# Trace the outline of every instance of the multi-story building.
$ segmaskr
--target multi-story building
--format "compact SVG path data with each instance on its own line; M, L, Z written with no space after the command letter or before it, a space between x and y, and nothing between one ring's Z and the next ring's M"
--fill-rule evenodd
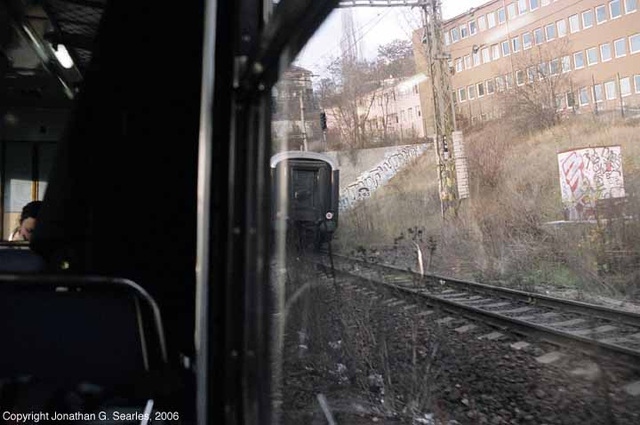
M422 117L421 98L419 90L420 84L427 78L422 74L418 74L404 79L389 79L382 82L381 87L364 94L357 99L357 112L360 122L363 127L361 132L366 141L366 146L384 142L394 141L399 143L412 142L425 137L424 121ZM345 102L346 107L334 105L326 108L328 130L337 135L349 135L353 133L354 120L349 109L350 102Z
M560 110L569 110L582 113L628 109L640 106L640 14L637 0L494 0L449 20L444 23L445 43L451 56L453 96L458 114L474 121L496 117L509 112L500 100L511 91L547 79L565 79L563 92L555 94L556 107ZM414 48L418 55L424 48L417 32L414 36ZM423 55L416 58L419 69L426 70L426 62ZM424 107L430 105L429 95L422 99Z

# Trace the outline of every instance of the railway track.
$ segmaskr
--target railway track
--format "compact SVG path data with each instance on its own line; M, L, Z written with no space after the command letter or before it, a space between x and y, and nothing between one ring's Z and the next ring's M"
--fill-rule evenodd
M347 274L358 279L362 283L378 289L384 288L399 296L412 298L415 302L420 302L436 308L474 320L479 320L501 329L560 346L578 350L588 355L603 356L636 369L640 369L640 315L585 303L441 276L433 275L420 276L419 274L388 265L374 263L334 254L333 259L336 272L342 275ZM326 255L319 263L328 274L331 269Z

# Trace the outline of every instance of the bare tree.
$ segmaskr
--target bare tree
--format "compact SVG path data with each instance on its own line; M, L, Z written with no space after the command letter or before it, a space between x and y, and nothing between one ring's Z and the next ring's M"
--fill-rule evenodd
M513 123L515 128L525 132L529 132L550 127L558 123L568 102L571 108L573 95L566 96L572 92L570 73L570 59L567 41L557 41L551 47L547 44L543 49L539 46L531 48L516 56L513 60L513 75L510 71L505 74L510 81L503 81L506 87L502 92L503 111L510 111L507 116Z

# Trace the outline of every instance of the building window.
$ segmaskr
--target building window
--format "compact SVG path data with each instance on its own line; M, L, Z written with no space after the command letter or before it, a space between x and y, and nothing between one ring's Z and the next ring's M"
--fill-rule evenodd
M620 17L622 15L622 11L621 7L620 0L614 0L610 2L609 3L610 13L611 19L615 19Z
M451 34L452 42L455 43L459 41L459 32L458 28L454 28L451 30Z
M525 14L527 11L527 0L518 0L518 11L520 15Z
M504 41L501 43L502 51L502 56L505 57L510 55L510 50L509 41L507 40L508 41Z
M556 107L558 111L565 109L565 97L562 95L558 95L560 96L556 96Z
M558 32L558 37L560 37L561 38L566 36L567 35L567 31L566 22L563 18L563 20L557 21L556 24Z
M599 25L607 21L607 17L606 6L602 5L597 7L596 6L595 12L596 10L596 23Z
M486 81L486 86L487 94L490 95L494 94L495 92L495 83L493 79Z
M620 79L620 89L621 97L626 97L631 95L632 94L631 87L631 82L629 77L625 77Z
M548 6L550 4L551 0L541 0L541 4L544 8L544 6Z
M451 44L451 41L449 32L445 32L444 37L445 45L447 45L447 46Z
M496 87L498 92L503 92L504 90L504 77L502 76L497 76L495 80Z
M584 68L585 64L584 59L584 53L582 52L578 52L574 54L574 69L578 70Z
M468 29L466 25L462 25L461 27L460 25L460 34L462 39L466 39L469 35L468 33Z
M505 75L505 86L508 91L514 87L513 80L513 74L510 73Z
M463 70L463 63L462 59L456 59L456 61L455 68L457 73L462 72Z
M473 55L473 66L475 67L480 65L481 64L480 57L480 52L474 52Z
M560 72L560 59L555 59L550 62L550 75L554 76L559 74Z
M535 10L539 8L539 0L530 0L530 9L531 11Z
M585 87L579 89L579 106L584 106L589 104L589 96L588 89Z
M498 22L500 24L504 24L506 21L506 17L505 8L501 8L497 10Z
M466 101L467 99L467 94L466 89L462 88L458 90L458 94L459 100L461 103Z
M530 49L532 46L532 38L531 33L524 33L522 36L524 50Z
M605 83L605 87L606 99L609 100L613 100L617 97L615 81L610 81Z
M524 85L525 81L524 80L524 73L522 70L518 70L517 72L516 70L516 83L519 87L520 86Z
M550 41L556 38L556 28L555 24L550 24L545 27L546 37L547 41Z
M511 20L515 18L517 16L516 5L515 3L512 3L507 6L507 8L508 18Z
M562 71L563 73L570 72L571 70L571 57L569 56L564 56L562 59Z
M626 40L623 38L615 41L614 42L615 57L617 58L621 57L626 56Z
M570 108L574 108L576 104L575 103L575 96L573 92L569 92L568 94L567 92L567 107Z
M518 37L511 39L511 42L513 53L515 53L519 52L521 47L520 44L520 38Z
M629 36L630 53L633 54L640 52L640 34L637 34L630 37Z
M466 55L464 58L464 61L465 69L471 69L472 65L471 61L471 57L470 55Z
M637 0L626 0L625 3L625 9L627 14L632 13L637 11Z
M500 57L500 46L497 44L492 46L492 60L498 60Z
M488 47L486 47L482 49L482 57L483 63L487 63L491 61L490 52Z
M496 25L496 17L494 12L492 12L486 15L488 28L491 29L495 27Z
M485 93L484 83L479 83L477 84L478 98L484 97Z
M541 80L548 77L550 75L549 68L549 63L545 62L539 64L538 69L538 78Z
M469 100L471 100L475 99L476 95L476 89L474 85L470 85L469 87L468 85L468 96Z
M570 31L572 34L580 31L580 28L579 17L577 14L569 17L569 23Z
M635 92L638 94L640 94L640 75L635 75L634 78L635 88Z
M530 67L527 69L528 83L533 83L535 82L536 72L536 67Z
M605 43L600 46L601 60L602 62L606 62L611 60L612 58L611 50L611 46L609 43Z
M602 84L597 84L593 86L593 97L595 102L598 103L602 102L604 99L603 92L603 88Z
M468 22L469 32L471 36L475 35L477 32L477 24L475 20L474 21L470 21Z
M596 65L598 62L598 55L597 48L594 47L586 50L587 60L587 65L590 66Z
M534 35L535 44L538 45L542 44L544 41L542 28L537 28L539 29L535 29L533 33Z
M487 24L486 17L484 16L482 16L478 18L478 27L480 31L485 31L487 28Z
M582 17L583 29L587 29L593 27L594 23L593 21L594 19L592 10L587 10L582 13Z

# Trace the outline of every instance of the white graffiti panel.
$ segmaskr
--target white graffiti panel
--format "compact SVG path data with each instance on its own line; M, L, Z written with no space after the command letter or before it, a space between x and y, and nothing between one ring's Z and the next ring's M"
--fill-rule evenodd
M558 154L558 159L562 200L569 220L585 220L593 218L595 214L596 202L600 200L625 197L624 181L623 176L621 150L620 146L584 148L569 151Z
M427 148L427 144L419 144L400 147L395 151L386 155L384 160L371 169L363 173L352 183L341 190L339 208L340 212L346 211L362 200L371 197L372 193L378 189L386 183L392 178L405 166L412 160L417 158L425 152Z

